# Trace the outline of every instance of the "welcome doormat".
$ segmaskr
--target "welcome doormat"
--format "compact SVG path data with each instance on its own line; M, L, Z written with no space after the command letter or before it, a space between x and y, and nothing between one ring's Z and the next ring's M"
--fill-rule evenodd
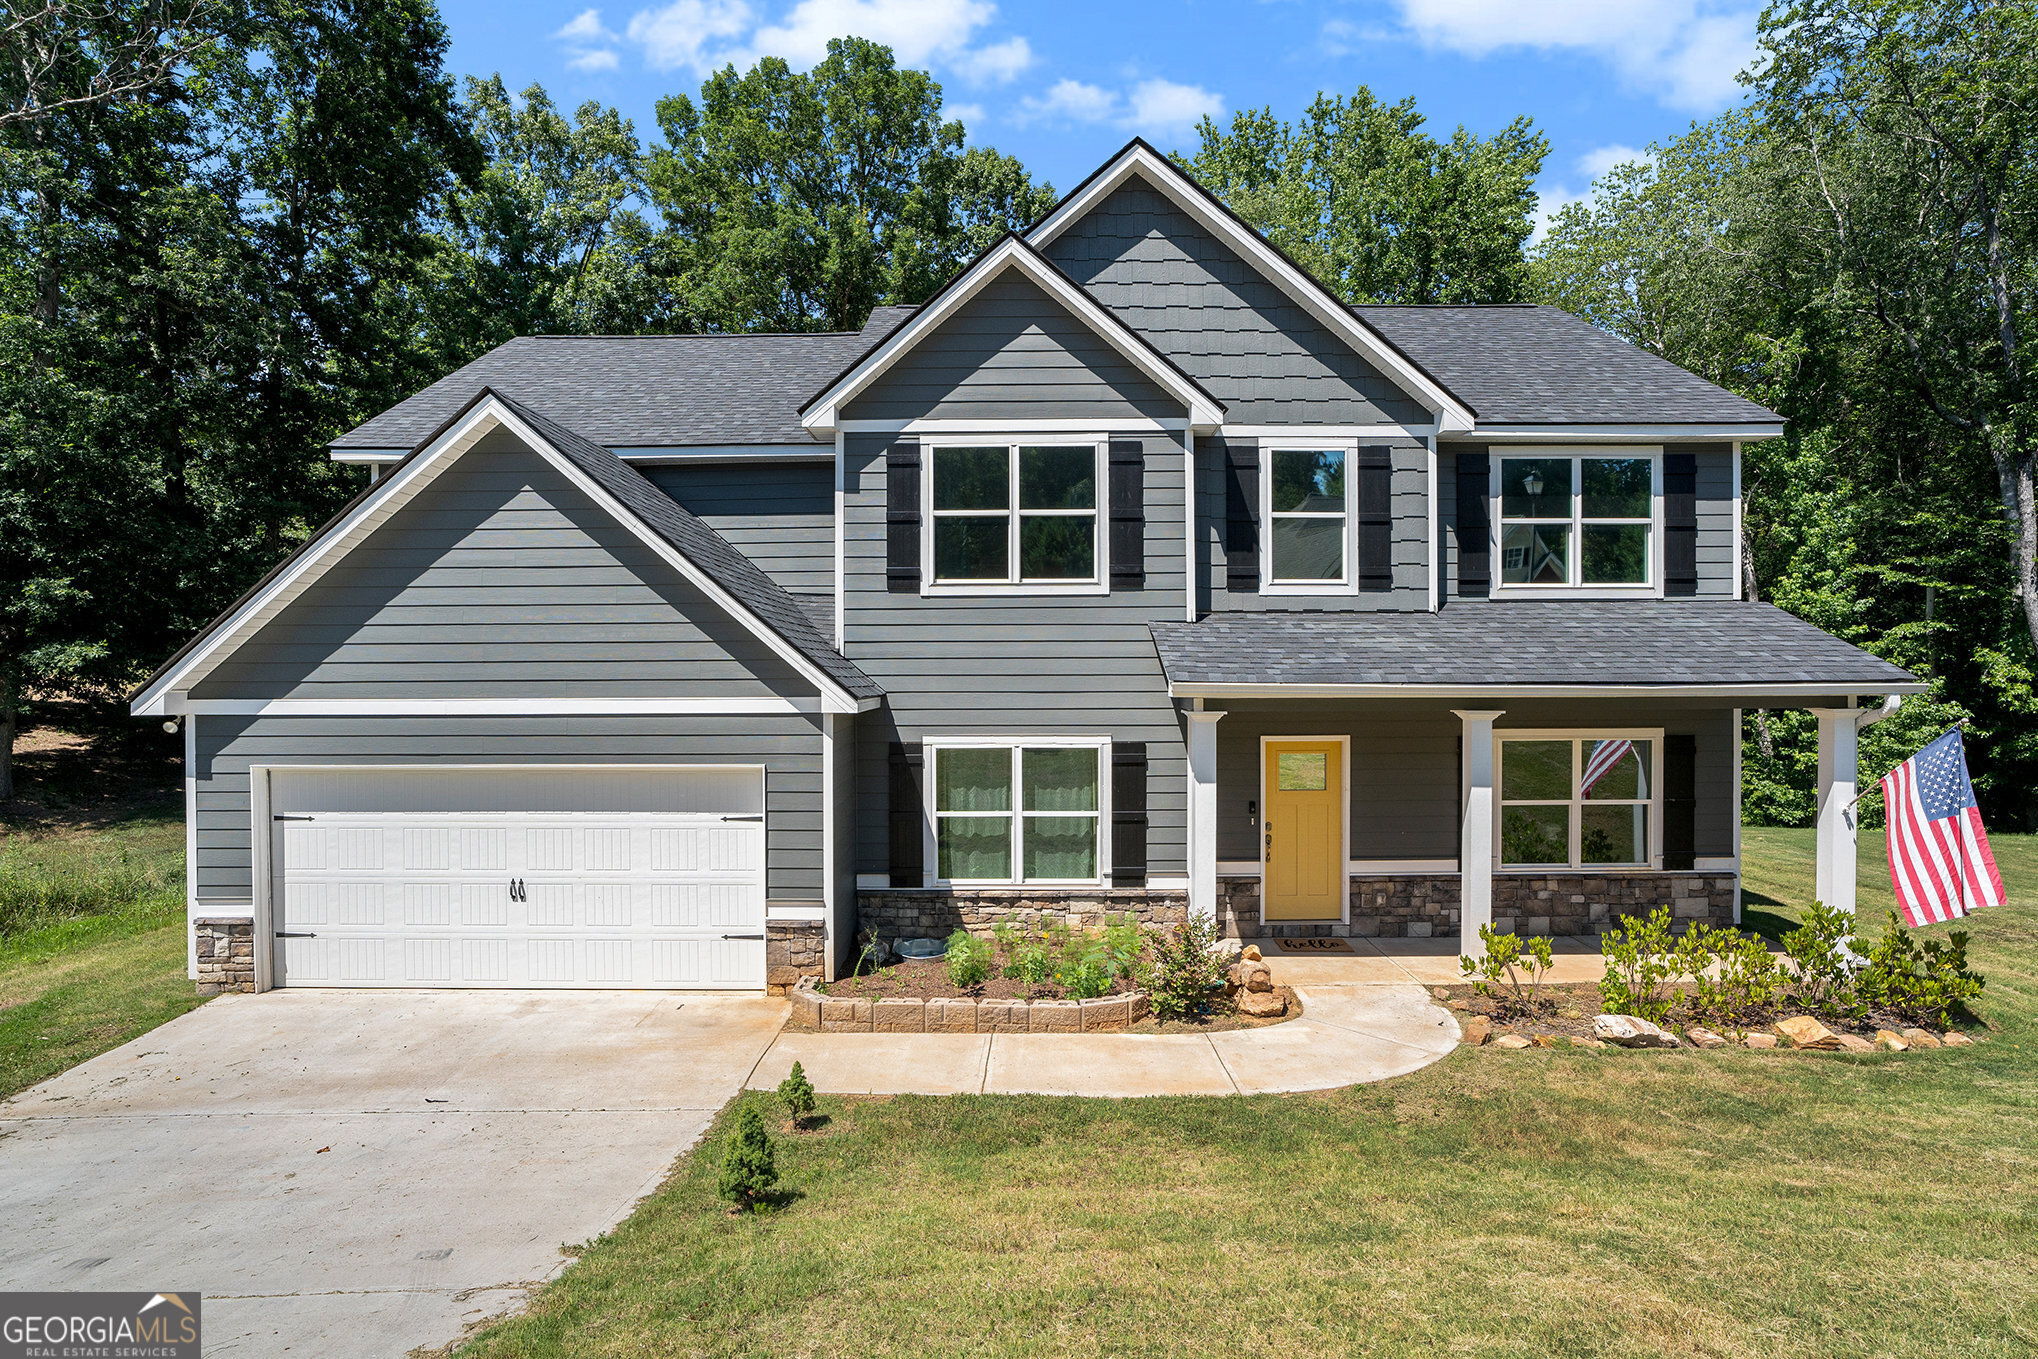
M1279 939L1274 941L1282 952L1353 953L1353 949L1346 940L1339 938L1322 937L1314 938Z

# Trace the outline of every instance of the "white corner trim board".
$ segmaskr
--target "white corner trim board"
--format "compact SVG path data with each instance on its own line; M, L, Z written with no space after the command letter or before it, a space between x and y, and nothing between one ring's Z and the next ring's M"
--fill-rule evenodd
M178 691L165 696L164 712L173 713L255 716L538 715L666 714L677 715L766 715L822 712L821 700L813 698L754 697L633 697L481 698L466 697L221 699L195 700Z

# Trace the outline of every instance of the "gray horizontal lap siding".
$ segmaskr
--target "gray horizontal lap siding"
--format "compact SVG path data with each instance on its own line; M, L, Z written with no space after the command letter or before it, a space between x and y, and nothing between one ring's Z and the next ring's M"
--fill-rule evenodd
M1428 610L1430 554L1427 542L1428 452L1425 444L1403 436L1359 437L1360 447L1386 445L1391 451L1392 561L1393 589L1385 591L1343 591L1318 595L1268 594L1230 587L1226 549L1228 519L1229 453L1223 437L1202 437L1197 440L1198 531L1197 540L1199 608L1210 611L1303 610ZM1265 516L1262 505L1261 571L1267 571Z
M193 879L198 899L242 907L252 899L249 789L250 767L283 765L634 764L762 765L766 769L767 891L771 897L820 901L822 882L821 754L818 718L809 715L657 716L229 717L206 715L196 718L197 848Z
M762 640L707 599L634 534L508 434L493 435L396 513L192 690L200 698L566 697L811 695L813 691Z
M1148 755L1148 873L1161 877L1186 873L1185 757L1180 726L1146 625L1150 619L1182 617L1183 553L1182 527L1183 451L1169 435L1117 435L1141 440L1145 451L1145 586L1104 595L927 597L887 589L885 452L888 436L848 435L845 450L845 528L846 652L887 690L885 709L861 717L856 741L857 872L889 873L889 783L891 743L961 735L1108 735L1116 741L1145 741Z
M1097 334L1029 280L1008 274L992 282L843 408L844 419L986 419L1036 417L1120 419L1182 417L1182 406Z
M1257 862L1259 837L1247 804L1260 799L1259 742L1265 736L1351 736L1351 857L1355 859L1457 859L1460 833L1460 723L1447 700L1382 700L1365 702L1295 701L1278 704L1230 704L1218 727L1218 859ZM1733 726L1731 710L1616 700L1495 700L1506 709L1495 729L1574 729L1647 727L1695 735L1696 854L1723 857L1733 852Z
M834 586L833 471L829 463L768 463L643 467L644 476L740 549L790 593L832 595Z
M1136 179L1111 194L1045 248L1050 259L1227 405L1226 421L1250 424L1426 424L1431 416L1262 274L1155 190Z
M1734 598L1739 567L1734 525L1736 504L1733 485L1733 446L1729 443L1665 444L1665 452L1688 452L1695 455L1696 485L1698 597ZM1438 520L1445 580L1444 601L1459 600L1459 536L1455 528L1457 508L1456 485L1456 457L1460 452L1489 453L1488 446L1455 442L1444 445L1440 452Z

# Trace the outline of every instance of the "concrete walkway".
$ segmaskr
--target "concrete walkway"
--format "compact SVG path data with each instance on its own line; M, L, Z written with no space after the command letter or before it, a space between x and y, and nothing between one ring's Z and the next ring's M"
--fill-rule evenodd
M1403 975L1390 980L1298 985L1303 1017L1268 1027L1210 1034L901 1034L783 1033L763 1056L747 1083L752 1089L774 1088L797 1060L818 1091L845 1094L921 1094L992 1093L1127 1097L1188 1094L1221 1095L1308 1091L1382 1080L1419 1069L1447 1055L1458 1044L1459 1028L1453 1016Z

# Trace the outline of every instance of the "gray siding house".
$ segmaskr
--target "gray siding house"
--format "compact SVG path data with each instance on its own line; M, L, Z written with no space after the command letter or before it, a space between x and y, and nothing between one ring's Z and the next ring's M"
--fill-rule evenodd
M1664 903L1683 921L1739 918L1739 712L1752 705L1819 712L1821 896L1851 907L1855 735L1917 679L1740 592L1740 451L1783 430L1778 416L1547 306L1347 307L1147 146L1135 141L1025 233L1003 239L919 308L881 307L859 334L519 338L337 439L331 454L370 478L358 499L159 671L133 705L186 731L192 974L201 986L782 987L850 965L859 933L933 935L1001 920L1212 917L1234 935L1439 937L1477 953L1479 927L1587 934Z

